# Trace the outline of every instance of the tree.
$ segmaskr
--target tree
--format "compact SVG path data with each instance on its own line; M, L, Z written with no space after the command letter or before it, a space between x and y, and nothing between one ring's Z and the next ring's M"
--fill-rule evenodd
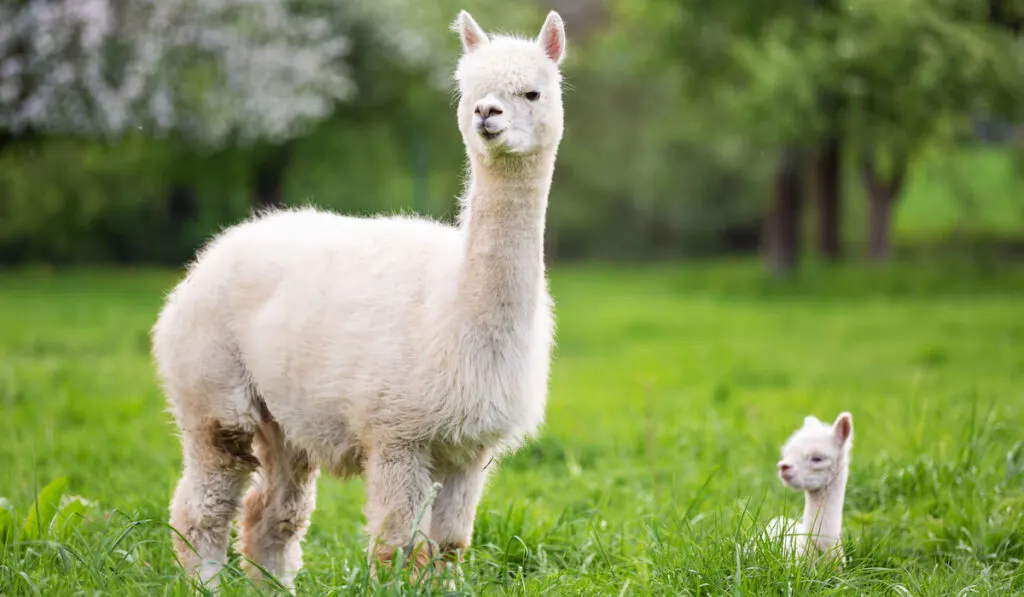
M815 173L816 195L818 206L818 251L827 261L839 261L843 256L842 221L843 202L842 197L842 134L840 130L832 130L821 140L815 158Z
M824 124L823 136L819 141L815 157L815 179L818 208L818 249L823 258L829 261L839 261L843 255L842 220L843 203L842 190L842 161L845 135L843 119L845 108L843 95L831 89L825 89L820 92L818 108L822 115ZM832 25L822 31L826 41L835 42L837 37L835 16L840 8L835 0L817 0L818 8Z
M781 154L776 171L773 193L774 200L768 211L765 221L765 255L770 272L779 277L786 276L795 270L799 263L801 243L801 223L803 211L805 188L802 173L803 157L801 151L794 147L788 147Z
M953 137L976 113L997 114L1013 121L1024 110L1024 53L1013 33L1022 23L1017 0L910 0L902 3L877 0L850 3L785 1L772 3L652 0L617 0L615 20L631 21L632 39L660 65L673 64L686 71L681 83L710 110L722 127L738 132L770 154L783 151L778 180L791 181L793 147L815 147L820 227L819 247L827 257L839 257L841 167L844 153L855 157L869 196L873 197L869 225L869 255L878 259L887 255L893 207L916 151L928 144ZM778 208L797 203L778 194L793 185L777 183L767 229L778 228L782 218L799 218L799 210ZM779 230L791 230L796 222L787 221ZM795 264L798 260L786 258L776 265Z
M344 61L350 41L325 15L297 9L288 3L274 0L53 0L0 3L0 127L9 143L38 134L67 134L84 137L114 138L134 129L156 136L172 135L194 145L217 147L230 142L247 143L262 139L276 144L301 132L308 125L329 115L337 101L348 98L354 90ZM274 180L257 183L256 195L262 200L275 193Z
M824 69L821 35L817 33L818 3L787 1L768 4L753 2L717 2L698 0L639 2L635 0L618 0L612 22L625 23L635 51L651 56L649 68L680 69L679 81L690 102L701 110L695 117L714 123L717 135L741 140L749 149L746 154L774 161L772 182L761 209L764 217L762 241L767 266L776 275L786 275L800 263L802 214L805 208L806 173L817 143L826 129L821 113L818 75Z
M893 207L901 192L908 168L908 161L905 155L895 156L891 161L888 174L884 174L884 168L877 162L878 156L872 152L867 152L861 159L859 172L869 203L868 217L867 256L871 261L883 261L888 258L890 251Z
M850 110L851 143L857 148L860 178L868 201L867 256L872 261L886 260L891 251L893 213L915 155L927 145L949 141L968 128L972 117L979 113L1015 119L1024 114L1018 98L1024 93L1024 64L1019 39L991 22L988 7L979 3L918 0L910 3L871 2L843 8L838 44L837 71L844 73Z
M57 0L46 2L4 2L0 7L0 63L4 72L0 89L0 127L16 135L29 131L94 136L118 135L135 126L160 134L172 131L205 144L221 144L228 139L287 138L305 124L328 115L335 101L349 96L353 90L343 59L348 49L348 39L320 15L301 13L276 0Z
M93 138L109 138L140 130L151 136L171 136L194 147L214 148L255 144L254 200L261 205L280 203L281 186L293 147L288 142L331 114L338 102L352 99L358 91L351 69L352 32L357 26L374 32L375 41L413 68L432 68L449 40L445 24L455 13L449 2L424 6L404 0L354 0L350 2L313 2L295 0L4 0L0 1L0 147L36 135L61 134ZM439 86L448 82L435 76Z

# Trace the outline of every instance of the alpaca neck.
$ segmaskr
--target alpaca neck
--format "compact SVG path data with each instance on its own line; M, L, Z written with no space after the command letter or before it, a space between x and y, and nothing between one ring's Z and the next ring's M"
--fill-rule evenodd
M845 493L848 475L848 467L844 465L835 480L830 484L818 490L806 492L803 522L815 541L823 550L840 541L842 525Z
M483 328L488 336L532 320L543 279L543 245L545 213L554 164L553 158L532 157L500 162L477 157L471 159L471 175L461 214L461 226L466 238L464 261L460 274L457 298L460 310L468 317L473 328Z

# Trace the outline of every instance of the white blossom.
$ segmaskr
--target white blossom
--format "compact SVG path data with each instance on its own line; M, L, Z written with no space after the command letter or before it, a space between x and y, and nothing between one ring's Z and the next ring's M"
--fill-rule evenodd
M139 125L155 133L174 129L207 143L218 143L234 133L241 141L258 137L283 138L293 135L303 126L328 115L337 101L350 97L354 90L345 59L350 47L340 8L333 14L301 11L283 0L29 0L22 2L0 0L0 128L18 132L30 128L41 131L91 135L117 134Z

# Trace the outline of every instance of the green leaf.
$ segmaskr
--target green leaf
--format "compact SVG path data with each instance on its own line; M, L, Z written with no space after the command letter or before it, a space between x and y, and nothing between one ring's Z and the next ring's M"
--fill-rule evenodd
M81 524L84 519L84 514L87 508L87 504L82 498L76 497L72 497L67 502L59 511L54 518L52 527L55 534L60 540L65 540L72 530Z
M0 498L0 545L6 545L16 541L16 512L12 504L5 498Z
M67 477L61 477L52 481L40 491L29 513L26 517L22 530L22 537L26 540L37 540L43 537L57 511L68 482Z

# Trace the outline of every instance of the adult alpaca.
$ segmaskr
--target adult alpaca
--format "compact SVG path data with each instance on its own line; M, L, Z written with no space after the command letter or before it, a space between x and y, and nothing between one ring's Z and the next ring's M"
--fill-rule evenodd
M470 541L476 511L490 460L521 444L543 422L554 325L544 271L543 240L547 200L563 126L559 65L566 49L563 22L556 12L549 13L537 40L488 36L464 10L456 22L464 50L455 74L461 94L457 118L471 166L458 227L406 217L352 218L310 209L269 213L224 231L199 254L185 279L172 291L153 330L153 353L169 402L181 432L185 467L170 506L170 523L193 548L176 536L174 546L185 569L212 585L225 561L231 521L241 507L240 552L290 586L302 564L300 544L315 506L315 482L321 466L342 477L365 474L367 481L366 517L371 561L388 561L421 532L445 555L459 557ZM442 486L415 533L413 528L435 481ZM415 563L427 564L427 550L416 550Z

